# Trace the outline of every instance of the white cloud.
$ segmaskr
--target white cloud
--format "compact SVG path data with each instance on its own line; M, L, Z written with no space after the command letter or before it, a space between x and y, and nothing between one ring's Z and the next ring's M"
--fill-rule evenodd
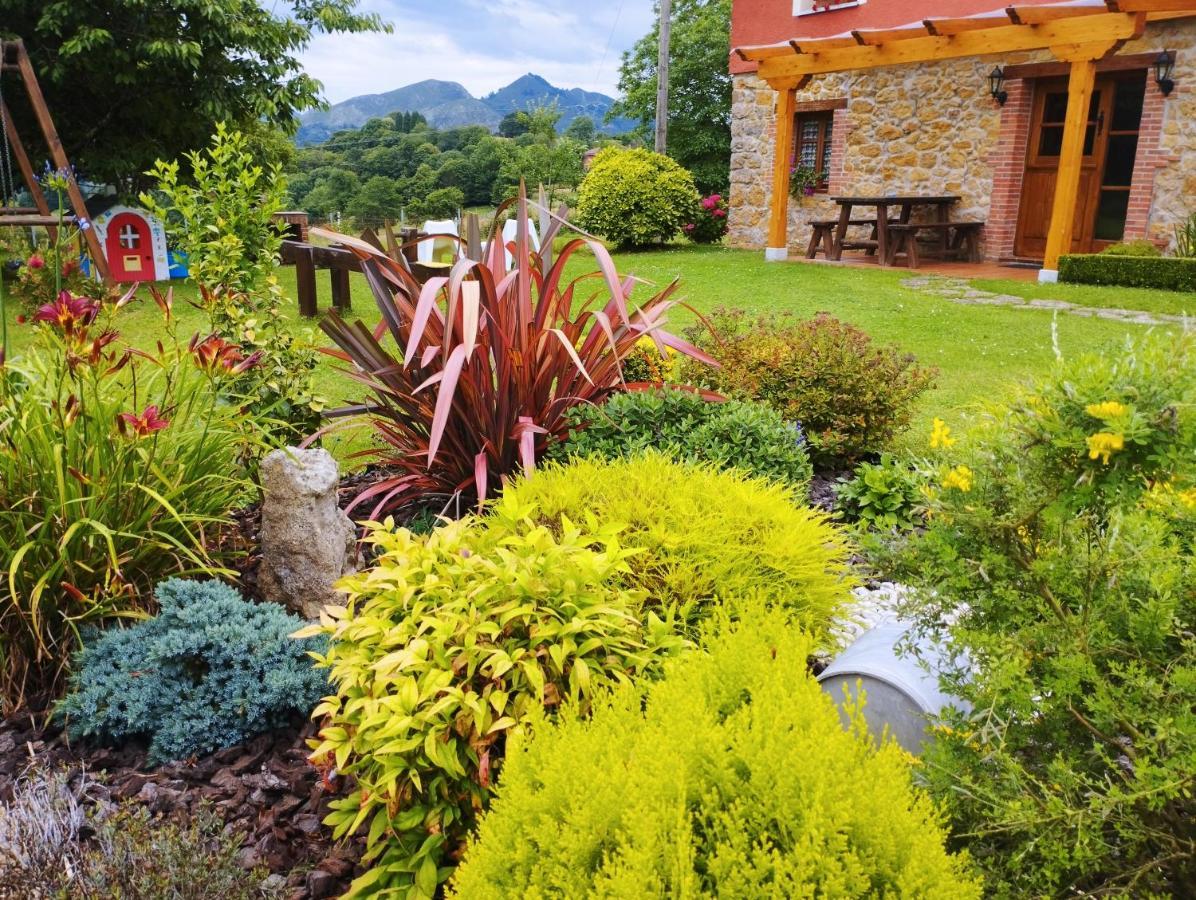
M307 72L324 84L325 98L334 103L360 94L381 93L427 78L461 82L474 96L482 96L531 71L562 88L579 87L615 95L620 54L650 27L652 0L617 0L613 3L545 2L538 0L420 0L366 0L361 7L379 13L395 27L392 34L318 35L301 58Z

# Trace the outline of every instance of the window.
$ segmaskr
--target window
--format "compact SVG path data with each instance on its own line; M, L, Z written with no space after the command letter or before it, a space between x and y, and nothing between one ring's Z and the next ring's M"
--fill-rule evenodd
M801 16L860 6L864 5L868 0L794 0L793 9L794 16Z
M799 114L796 118L793 162L794 168L813 169L817 176L816 189L826 191L829 179L832 146L833 112L829 110Z

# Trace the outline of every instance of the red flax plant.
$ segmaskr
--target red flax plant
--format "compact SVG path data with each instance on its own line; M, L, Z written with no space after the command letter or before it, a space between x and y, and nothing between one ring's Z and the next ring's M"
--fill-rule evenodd
M333 311L320 324L339 349L325 351L350 365L349 375L368 389L370 398L362 405L329 412L329 416L363 416L382 445L355 454L382 464L394 474L362 493L353 505L371 501L373 519L417 506L481 504L492 487L521 470L530 471L547 446L568 433L567 411L580 404L600 403L615 391L649 388L649 383L624 381L621 364L642 337L650 337L662 353L666 347L712 365L717 364L696 347L663 329L666 313L676 302L677 280L636 307L630 303L635 278L620 278L607 248L595 240L572 239L549 264L550 249L563 221L558 215L544 233L541 252L530 249L527 198L522 190L516 202L517 236L509 245L515 268L506 272L498 215L480 260L461 258L445 276L430 278L422 287L405 265L364 242L316 229L317 234L343 243L357 255L383 319L372 332L360 320L348 325ZM586 245L593 252L598 270L569 280L564 274L571 257ZM398 354L381 344L389 333Z

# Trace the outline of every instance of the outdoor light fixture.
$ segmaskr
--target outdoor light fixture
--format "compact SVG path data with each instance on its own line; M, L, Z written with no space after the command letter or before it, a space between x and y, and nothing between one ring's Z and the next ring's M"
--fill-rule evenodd
M1001 105L1005 104L1008 98L1008 94L1004 89L1005 75L1004 71L1000 66L996 66L988 76L991 97Z
M1167 97L1172 91L1175 85L1172 78L1175 62L1175 55L1174 51L1163 50L1156 58L1153 64L1155 72L1155 80L1160 92Z

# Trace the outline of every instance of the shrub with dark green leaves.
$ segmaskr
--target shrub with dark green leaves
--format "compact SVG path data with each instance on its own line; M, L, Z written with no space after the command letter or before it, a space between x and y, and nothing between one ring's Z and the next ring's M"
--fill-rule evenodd
M433 897L451 871L462 840L489 799L509 736L523 735L534 712L566 703L584 711L595 691L653 669L683 644L669 624L644 609L643 593L617 584L636 552L620 543L617 524L582 529L557 518L557 532L528 521L513 524L465 519L445 525L423 539L404 529L377 526L368 539L381 551L373 568L340 582L349 597L346 611L300 634L327 634L332 642L321 660L337 690L314 710L325 722L312 760L353 778L354 789L334 802L327 820L336 838L365 829L369 870L353 883L354 897L389 892L396 896Z
M693 380L705 382L727 396L769 404L788 421L799 423L808 440L810 456L816 468L841 468L885 449L910 420L915 400L933 384L936 371L918 366L915 357L896 348L875 345L868 334L823 312L806 321L784 317L749 321L741 311L720 310L711 318L719 338L712 337L704 328L692 331L692 338L718 360L721 368L703 371L688 367L686 372Z
M1135 256L1123 256L1100 254L1075 254L1059 257L1059 281L1067 283L1132 287L1190 292L1196 291L1196 258Z
M948 854L939 815L929 797L913 786L908 759L896 744L873 745L857 712L850 730L844 730L839 712L809 674L806 663L815 643L776 613L748 607L739 626L725 626L703 649L670 663L663 681L625 688L596 706L589 720L567 712L554 724L537 720L532 738L509 755L494 800L451 883L452 897L910 897L961 900L980 897L980 884L965 858Z
M933 497L927 529L877 561L887 575L921 587L918 621L970 661L967 669L942 671L946 689L972 704L972 714L952 713L923 766L925 776L952 816L959 841L973 851L997 896L1182 896L1196 883L1196 526L1196 337L1149 338L1075 361L990 413L973 434L948 453L954 465L929 488ZM942 622L955 620L948 635L937 635Z
M289 636L304 624L277 604L247 602L235 590L219 582L173 579L160 583L155 592L161 614L123 629L112 628L86 644L78 655L70 693L56 709L71 735L114 745L131 738L149 739L149 762L160 763L215 751L307 714L328 687L325 675L315 668L308 652L323 649L323 641L300 641Z
M554 447L549 458L563 459L572 456L597 456L608 460L628 456L653 448L685 460L711 463L721 469L736 468L752 475L770 478L803 493L812 475L801 428L784 421L780 415L765 405L738 401L710 402L693 390L667 389L616 394L599 407L577 407L568 414L573 425L565 442Z
M580 227L597 234L619 247L639 247L662 243L677 235L684 225L692 221L699 199L691 174L669 157L642 148L628 149L612 145L599 152L580 186L575 218Z

